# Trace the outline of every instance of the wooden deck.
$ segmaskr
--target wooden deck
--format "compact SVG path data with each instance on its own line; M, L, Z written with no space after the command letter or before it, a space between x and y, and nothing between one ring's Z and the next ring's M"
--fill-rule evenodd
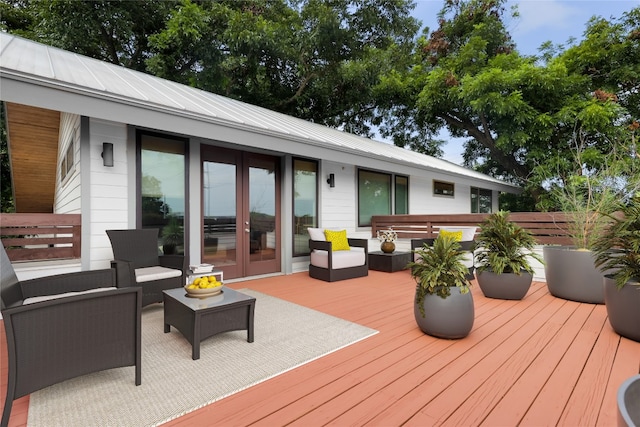
M473 287L476 315L473 330L467 338L453 341L433 338L420 332L413 317L414 283L408 272L386 273L371 271L369 277L329 283L312 279L305 273L234 283L232 288L250 288L376 329L379 334L250 388L171 422L166 426L277 426L286 425L315 426L324 425L347 426L447 425L456 426L510 426L514 425L616 426L615 391L625 379L640 372L640 344L620 337L609 327L605 306L577 303L556 298L549 294L544 283L535 283L523 301L504 301L485 298L477 285ZM28 402L28 396L14 403L10 426L26 425ZM6 340L2 329L0 398L3 403L6 390Z

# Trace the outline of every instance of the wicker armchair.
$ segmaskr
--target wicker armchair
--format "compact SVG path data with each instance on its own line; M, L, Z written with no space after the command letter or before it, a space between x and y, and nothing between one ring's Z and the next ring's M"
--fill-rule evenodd
M142 301L143 307L153 303L159 303L163 301L163 290L181 287L186 284L186 261L183 255L159 255L158 240L158 229L129 229L127 230L107 230L106 232L111 242L114 258L111 264L116 270L117 276L116 280L118 287L142 286L143 297Z
M309 242L310 254L309 275L314 278L330 282L366 276L368 275L368 241L364 239L347 238L349 250L334 250L332 242L325 240L324 230L319 228L308 228L310 238Z
M141 385L141 307L142 295L139 288L115 288L115 271L111 269L62 274L23 281L18 280L4 248L0 245L1 270L0 293L1 310L6 333L8 358L8 372L7 393L0 426L7 426L14 400L54 384L83 375L108 369L127 366L135 366L135 385Z

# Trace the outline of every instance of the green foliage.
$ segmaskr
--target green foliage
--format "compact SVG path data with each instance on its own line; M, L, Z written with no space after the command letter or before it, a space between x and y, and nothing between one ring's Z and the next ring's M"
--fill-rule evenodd
M11 175L7 136L6 131L6 113L4 103L0 101L0 197L0 212L7 213L14 212L15 210L13 198L13 193L11 184L12 180Z
M439 27L418 40L412 66L403 69L397 68L380 82L387 88L385 106L397 116L396 122L406 126L415 126L413 136L428 140L445 128L452 136L466 138L464 157L465 164L479 171L522 185L526 190L525 196L538 202L545 194L544 181L536 168L552 165L554 157L571 158L575 129L582 129L587 145L604 157L611 151L611 142L618 143L616 136L638 117L640 86L640 8L635 8L618 20L592 20L587 26L584 41L568 50L546 46L542 57L526 57L518 53L503 22L505 0L461 0L446 2L440 14ZM401 95L393 98L393 90Z
M183 228L178 218L173 215L170 215L167 223L162 229L162 236L163 244L168 245L179 245L183 243L183 237L184 233Z
M634 158L635 148L635 134L637 127L631 126L618 135L615 142L608 144L609 150L605 155L601 150L590 145L584 132L580 130L576 131L576 142L571 158L557 156L554 160L537 168L536 173L547 173L546 181L549 188L549 197L541 200L538 206L541 210L562 211L570 215L572 220L568 224L568 233L576 247L582 249L592 249L595 240L609 227L610 219L608 215L614 212L620 204L630 200L640 191L640 163ZM553 166L556 171L550 171Z
M466 277L468 269L464 264L465 252L461 250L460 245L452 236L440 236L434 240L433 247L425 246L414 251L418 256L418 261L408 263L412 276L417 284L415 301L424 317L423 301L426 294L435 295L445 298L450 295L450 287L460 287L460 293L468 293L470 285Z
M640 199L636 199L629 204L621 207L621 211L614 215L609 215L612 221L611 226L598 236L594 245L594 250L596 258L596 265L603 271L614 270L613 276L618 288L622 288L627 282L635 282L640 292Z
M516 223L509 221L509 211L500 211L491 215L480 225L479 232L475 240L475 246L479 249L476 255L476 266L479 271L489 270L496 274L513 273L520 275L523 270L533 274L533 270L529 262L529 258L533 258L543 263L541 258L533 251L536 244L536 240L529 231L521 227Z

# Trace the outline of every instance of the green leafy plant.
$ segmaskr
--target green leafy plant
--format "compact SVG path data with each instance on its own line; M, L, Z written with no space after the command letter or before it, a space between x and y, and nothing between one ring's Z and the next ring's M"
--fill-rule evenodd
M635 282L640 288L640 200L637 200L626 206L622 207L620 211L612 215L608 215L612 222L609 228L596 238L594 245L594 250L596 261L595 265L603 271L613 270L613 276L619 289L629 282Z
M583 250L592 250L596 239L610 226L610 214L617 209L621 200L627 200L640 189L640 180L637 168L637 162L632 161L635 150L635 133L638 123L634 121L630 127L619 129L620 135L609 140L606 153L602 153L603 148L599 149L589 145L589 135L583 129L576 129L574 139L573 158L560 158L556 160L556 179L548 180L550 187L550 200L537 206L543 210L560 210L568 215L567 233L576 248Z
M414 251L418 256L417 260L408 264L411 269L411 274L417 284L415 301L418 306L423 317L425 316L423 304L425 295L437 295L446 299L450 294L450 287L461 287L460 292L464 294L469 292L469 283L466 277L468 269L464 264L465 254L460 245L453 237L441 236L435 239L432 248L426 245Z
M184 236L183 228L178 220L175 216L170 216L167 224L163 227L162 232L162 236L163 244L168 245L172 245L177 246L183 243L183 234Z
M520 275L522 270L534 273L528 258L533 258L542 263L543 259L533 251L537 241L529 231L510 221L508 211L500 211L491 215L480 225L478 235L475 240L475 246L478 250L476 257L476 267L478 271L489 270L496 274L513 273Z

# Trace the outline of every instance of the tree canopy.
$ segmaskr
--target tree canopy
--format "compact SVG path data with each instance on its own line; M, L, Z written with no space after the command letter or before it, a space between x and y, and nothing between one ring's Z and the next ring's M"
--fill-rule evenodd
M378 89L384 96L391 126L382 128L390 136L402 129L412 137L423 138L421 132L433 135L446 128L452 136L467 138L464 155L465 164L483 172L524 185L535 202L540 202L547 178L570 173L582 173L571 160L577 144L585 145L594 163L603 163L614 145L630 144L633 124L638 118L640 79L640 7L630 11L615 23L596 17L588 23L584 41L556 55L552 46L546 46L541 57L530 57L519 54L503 22L505 0L448 0L439 15L439 27L418 40L411 68L395 69L384 77ZM629 157L633 149L627 145Z

